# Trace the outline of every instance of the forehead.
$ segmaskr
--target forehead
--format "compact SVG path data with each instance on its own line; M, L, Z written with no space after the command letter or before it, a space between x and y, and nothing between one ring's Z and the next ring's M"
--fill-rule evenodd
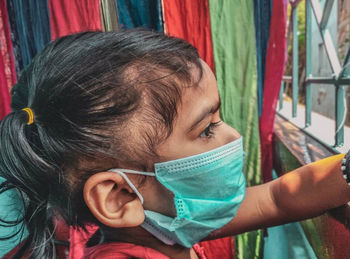
M219 102L219 97L216 79L213 73L208 65L203 61L201 61L203 69L203 74L201 79L196 86L194 86L183 89L182 100L182 104L179 108L179 118L181 115L181 113L185 113L183 115L189 116L199 109L205 106L214 105ZM192 73L198 73L197 71Z

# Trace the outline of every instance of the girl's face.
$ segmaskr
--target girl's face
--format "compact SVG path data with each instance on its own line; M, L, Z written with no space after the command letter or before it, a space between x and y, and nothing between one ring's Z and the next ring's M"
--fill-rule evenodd
M234 129L221 121L220 114L220 98L218 92L217 83L214 74L206 63L202 60L203 72L203 77L197 86L189 87L183 90L182 103L178 109L178 115L174 123L173 131L169 138L159 146L157 150L163 161L172 160L189 156L205 152L228 143L240 137L240 134Z
M214 74L206 63L202 60L203 72L203 77L197 86L190 87L183 90L182 100L181 104L178 108L178 114L175 120L172 134L158 147L157 152L160 156L162 161L168 161L202 153L216 148L235 140L241 135L234 129L221 121L220 114L220 98L218 92L217 83ZM150 210L157 211L165 215L174 216L174 210L168 206L172 203L172 198L165 188L158 183L152 176L149 182L143 186L140 190L145 200L144 207Z
M198 154L214 149L233 141L240 137L239 133L220 120L220 100L218 92L216 79L211 70L206 63L202 61L203 71L203 76L198 85L183 89L181 103L178 108L178 113L173 126L173 131L169 137L157 147L157 152L160 157L160 162L173 160ZM176 211L174 207L173 194L157 181L156 177L149 177L140 185L136 184L138 190L141 194L144 200L143 205L138 197L130 187L129 183L119 174L107 171L94 174L86 181L84 189L84 199L91 211L100 222L114 228L137 226L143 223L144 217L144 209L154 211L172 217L176 217ZM128 178L134 183L139 182L139 175L128 174ZM138 170L138 168L123 167Z

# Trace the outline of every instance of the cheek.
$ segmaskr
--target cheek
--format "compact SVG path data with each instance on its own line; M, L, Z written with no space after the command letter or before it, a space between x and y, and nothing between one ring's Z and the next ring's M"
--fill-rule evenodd
M176 213L173 200L173 194L157 181L155 177L148 177L144 185L139 191L140 191L144 199L144 203L143 205L144 209L149 210L155 211L167 216L175 217Z

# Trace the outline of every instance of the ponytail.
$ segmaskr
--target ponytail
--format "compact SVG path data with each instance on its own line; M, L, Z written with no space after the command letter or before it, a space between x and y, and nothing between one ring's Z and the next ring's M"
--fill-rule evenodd
M23 205L23 215L15 220L0 219L1 225L11 227L22 224L18 231L10 236L0 237L3 240L9 239L23 231L23 222L28 231L28 236L18 251L13 258L22 258L29 250L30 258L53 258L55 255L52 236L54 230L51 211L49 206L50 188L50 182L55 170L50 164L37 154L39 147L34 145L33 139L28 138L28 131L35 131L36 127L35 124L27 125L28 116L25 111L19 110L10 114L3 119L0 124L0 176L7 180L0 185L0 194L15 188L20 194ZM30 136L36 136L34 133Z

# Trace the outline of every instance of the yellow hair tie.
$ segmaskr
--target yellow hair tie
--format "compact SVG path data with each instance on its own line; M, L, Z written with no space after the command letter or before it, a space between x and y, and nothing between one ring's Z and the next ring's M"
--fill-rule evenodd
M32 109L28 107L21 109L24 110L28 115L28 120L27 125L31 125L34 121L34 115Z

